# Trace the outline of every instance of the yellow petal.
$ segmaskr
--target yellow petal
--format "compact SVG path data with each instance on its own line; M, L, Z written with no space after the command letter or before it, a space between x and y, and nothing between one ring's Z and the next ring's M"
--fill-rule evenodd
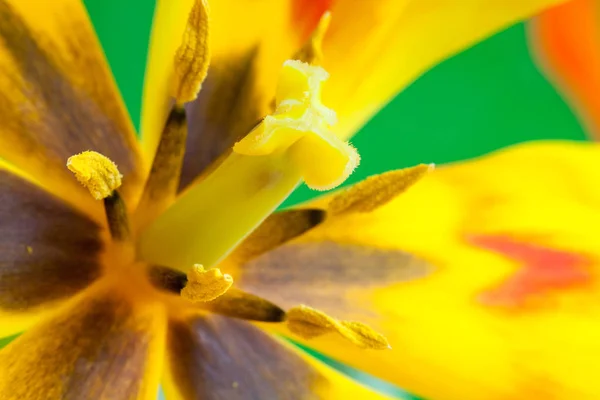
M10 400L63 399L67 398L86 399L156 399L164 354L165 314L161 305L154 303L134 304L125 294L116 292L113 288L101 286L84 295L74 304L25 333L0 351L0 398Z
M600 397L600 387L593 371L600 351L600 316L598 275L600 271L597 229L600 223L600 167L600 144L564 142L526 143L477 160L439 168L398 198L369 214L345 214L328 220L292 243L265 255L246 265L235 281L244 289L277 303L303 302L342 318L364 321L386 336L394 350L381 352L364 352L338 344L332 336L303 342L326 354L392 382L424 398L477 399L486 398L501 399L592 399ZM362 267L373 272L359 287L352 285L333 296L334 288L352 281L352 268L345 272L344 267L361 261L337 250L346 247L371 249L371 255L399 251L409 252L435 266L431 275L404 283L393 277L393 265L374 262ZM293 273L312 262L321 264L319 269ZM337 271L334 282L327 284L330 269ZM321 246L321 251L307 250L308 246ZM271 281L271 297L265 291Z
M104 240L101 227L88 216L77 211L67 203L45 191L38 183L13 167L9 167L0 161L0 337L19 332L27 327L41 315L46 313L85 288L97 279L101 273L101 257Z
M0 97L2 125L0 136L0 157L42 181L55 193L69 193L70 198L86 203L84 190L73 181L65 167L68 156L87 150L94 150L104 154L116 162L124 176L123 194L134 201L141 189L142 169L135 133L82 3L77 0L61 0L49 2L18 1L3 2L0 6L1 21L0 26L0 66L3 72L0 78ZM87 204L93 203L88 197Z
M457 1L434 0L418 1L378 0L370 2L350 0L339 0L333 3L331 24L323 42L323 67L332 74L323 102L337 111L340 122L335 131L342 137L348 137L354 133L399 91L434 65L498 31L564 0L539 0L521 1L483 0Z
M144 158L149 166L151 164L172 104L173 84L175 77L174 57L181 43L186 27L186 22L195 0L183 0L179 1L159 0L156 3L144 84L141 118L141 138Z
M382 399L387 398L363 387L304 353L301 353L288 344L274 338L245 322L218 316L209 316L183 320L171 321L169 328L167 368L163 382L163 386L167 400L203 398L240 398L273 399L285 398L304 399L320 398L327 399Z

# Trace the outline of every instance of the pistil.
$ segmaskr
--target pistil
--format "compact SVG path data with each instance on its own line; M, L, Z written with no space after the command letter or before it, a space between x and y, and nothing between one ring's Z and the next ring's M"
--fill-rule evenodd
M330 127L336 122L335 113L320 103L321 86L328 75L321 67L313 66L297 61L288 61L283 65L276 97L278 108L243 139L236 143L231 154L207 176L180 196L175 204L162 214L143 232L139 248L143 258L157 264L170 265L185 271L193 264L198 262L209 267L214 266L276 209L303 179L312 188L323 190L332 188L343 182L358 164L359 157L355 149L331 132ZM151 244L161 240L165 245L159 248ZM190 221L202 221L202 224L191 224Z

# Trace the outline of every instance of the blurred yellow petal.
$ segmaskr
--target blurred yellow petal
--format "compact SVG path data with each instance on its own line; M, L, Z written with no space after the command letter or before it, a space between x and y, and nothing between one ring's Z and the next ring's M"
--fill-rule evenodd
M369 324L387 337L393 350L368 353L343 344L333 335L302 342L344 362L378 376L425 398L474 399L594 399L600 397L600 389L594 371L600 349L600 286L597 279L600 269L597 227L600 223L600 144L570 142L539 142L520 145L479 159L439 168L400 196L371 213L343 214L327 220L297 239L246 264L235 278L240 287L284 307L299 301L345 319L353 318ZM390 256L403 251L430 265L432 273L404 282L395 275L408 264ZM361 265L362 284L357 276L355 265Z
M0 3L0 66L2 73L0 80L0 98L2 126L0 134L0 156L25 172L33 175L55 193L68 192L71 199L86 204L85 195L90 208L102 211L74 181L64 166L68 156L87 150L102 152L116 162L124 175L123 195L134 199L139 193L142 176L138 146L134 131L84 7L79 0L60 0L48 2L13 0Z
M285 398L302 399L322 398L327 399L383 399L388 398L367 389L362 386L280 340L274 338L245 322L220 316L208 316L170 322L167 346L168 353L167 366L163 386L167 400L208 399L281 399Z
M87 216L72 208L69 204L47 192L31 178L0 161L0 337L22 331L39 317L87 287L101 275L101 256L104 243L101 226Z
M3 399L11 400L64 399L156 399L164 354L165 322L164 308L156 303L134 304L125 294L116 292L108 287L97 287L80 298L77 302L23 334L0 351L0 391Z

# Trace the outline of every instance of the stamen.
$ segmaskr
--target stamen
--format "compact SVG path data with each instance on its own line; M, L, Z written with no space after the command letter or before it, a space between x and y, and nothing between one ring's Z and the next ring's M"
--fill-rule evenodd
M175 58L175 79L174 94L177 104L182 105L195 99L206 76L208 69L210 57L209 46L209 9L207 0L196 0L190 13L181 46L177 50Z
M67 168L74 173L76 178L84 187L88 189L93 197L97 200L101 200L111 195L113 191L120 187L122 183L122 176L119 172L116 165L108 158L99 153L92 151L85 151L81 153L70 157L67 161Z
M354 185L350 188L335 196L328 205L328 210L332 215L336 215L355 212L360 213L370 212L382 206L401 194L435 168L434 164L422 164L412 167L388 172L378 175L372 176Z
M142 230L158 215L171 205L175 199L181 173L187 136L187 121L184 104L195 100L207 73L210 59L209 42L209 12L207 0L195 0L194 5L189 15L182 42L175 55L174 65L175 77L173 92L175 99L175 104L170 113L162 133L146 185L135 215L136 229Z
M196 306L204 310L230 317L248 320L267 322L282 322L285 317L285 313L280 307L269 301L257 296L243 291L232 286L227 292L211 301L197 303ZM186 286L188 279L184 273L178 270L162 266L150 266L148 269L148 276L151 282L156 288L173 293L180 294L182 289Z
M174 202L179 182L184 157L187 134L187 121L185 109L176 105L172 110L165 125L146 185L135 215L136 227L140 230L144 228L158 215Z
M320 311L304 305L300 305L289 310L286 314L289 329L294 333L306 339L310 339L327 333L336 332L357 346L362 348L375 349L392 349L385 337L378 333L368 326L362 323L353 321L341 321L333 318Z
M127 210L125 203L116 189L110 196L104 199L105 211L112 238L117 240L124 241L131 238Z
M110 231L113 238L117 240L125 240L130 237L130 233L126 205L116 189L120 187L122 182L122 176L118 170L117 166L108 158L101 154L91 151L86 151L70 157L67 162L68 169L73 172L80 183L89 190L93 197L97 200L104 200L105 210Z
M294 60L289 60L284 63L276 96L277 106L275 113L266 117L258 126L245 137L234 145L234 152L246 155L263 155L286 152L291 160L299 169L307 185L316 190L328 190L342 183L352 172L359 163L360 157L353 147L340 139L331 132L330 128L336 121L335 112L322 105L320 98L322 84L329 76L324 69Z
M188 280L187 285L181 290L181 296L193 302L207 302L215 299L227 292L234 282L230 275L222 273L219 268L213 268L206 271L201 264L195 264L188 274Z
M313 65L321 65L323 60L322 43L330 23L331 17L331 13L328 11L322 15L318 24L311 36L299 51L294 55L293 59L298 60Z

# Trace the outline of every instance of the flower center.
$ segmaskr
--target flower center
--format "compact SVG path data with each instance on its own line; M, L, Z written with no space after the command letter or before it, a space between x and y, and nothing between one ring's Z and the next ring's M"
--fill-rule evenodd
M372 348L389 348L387 341L367 326L353 321L338 321L317 310L304 306L295 307L287 313L268 301L232 287L233 278L214 267L268 216L303 179L312 188L323 190L337 186L346 179L360 161L355 149L332 133L330 129L336 121L335 112L321 104L321 86L329 76L323 68L297 60L288 60L283 65L275 98L275 110L246 136L234 145L231 153L211 172L182 195L177 194L187 135L187 121L183 104L195 99L208 70L209 57L208 40L208 12L205 1L196 1L190 16L182 44L175 57L174 105L166 123L141 199L132 215L131 228L126 207L118 191L121 184L121 175L116 167L108 158L91 151L72 156L66 165L95 198L104 201L109 230L116 247L127 249L121 261L136 266L148 266L148 277L153 286L183 296L189 306L244 319L277 322L287 321L290 331L307 338L334 331L358 346ZM319 45L329 17L328 13L299 56L314 64L322 57ZM166 221L172 224L175 219L178 232L170 232ZM202 221L192 225L190 221Z

